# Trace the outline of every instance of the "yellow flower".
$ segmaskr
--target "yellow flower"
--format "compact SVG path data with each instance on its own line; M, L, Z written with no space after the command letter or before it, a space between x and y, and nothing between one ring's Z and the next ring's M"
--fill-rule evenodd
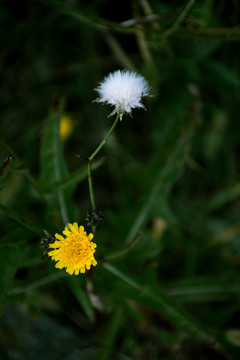
M80 273L85 273L85 271L90 269L91 265L95 266L97 263L94 257L95 247L96 249L97 245L91 241L94 235L92 234L87 235L85 231L83 226L79 226L76 222L72 224L70 222L66 228L65 226L63 233L66 237L64 238L63 236L56 233L54 238L58 239L53 243L48 246L53 249L47 254L54 260L58 262L54 266L61 269L65 267L67 272L72 275L74 272L76 276Z
M72 132L73 128L73 122L71 117L67 115L63 115L60 120L60 136L63 141L64 141L69 137Z

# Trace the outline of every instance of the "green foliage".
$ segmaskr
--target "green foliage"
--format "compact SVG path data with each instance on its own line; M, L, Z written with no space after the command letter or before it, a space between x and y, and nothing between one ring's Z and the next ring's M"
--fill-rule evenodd
M14 277L24 258L30 250L30 246L25 243L31 239L28 232L24 231L20 231L10 234L2 239L1 244L0 259L1 263L1 273L0 280L1 294L0 301L1 307L6 293L6 292L10 286L11 282Z
M105 263L104 267L112 273L127 283L130 287L130 289L126 288L124 290L123 301L129 299L133 299L149 308L154 310L164 317L179 328L203 343L214 344L216 340L213 334L209 333L202 328L189 314L169 297L159 286L153 285L147 285L142 282L140 283L136 282L132 277L127 276L111 265ZM133 289L137 290L136 293Z
M240 229L239 212L239 118L240 53L238 43L240 39L238 2L206 0L202 1L134 1L119 3L106 0L88 2L44 0L19 3L3 0L0 6L2 54L0 63L2 76L0 104L2 109L0 127L0 232L0 303L2 315L0 322L0 359L9 359L13 353L19 360L38 359L130 359L239 359L239 300L240 296L239 273L240 256L239 233ZM112 109L92 102L96 95L94 90L105 75L115 70L128 68L142 74L151 85L151 97L145 99L146 112L135 109L132 118L125 115L91 164L93 186L97 210L104 212L104 221L96 226L94 237L98 265L85 274L70 276L63 270L56 269L49 259L42 259L40 245L44 229L51 234L60 233L68 222L77 222L85 227L88 233L95 230L87 225L86 216L91 207L88 184L88 159L107 134L115 119L107 118ZM61 122L66 113L73 129L72 133L62 135Z
M44 191L50 193L50 202L52 206L61 217L65 224L73 217L70 213L72 207L68 206L70 203L72 195L72 190L68 191L55 187L55 183L61 182L68 174L67 166L64 159L60 135L60 120L63 113L63 99L56 100L56 104L48 116L44 125L42 137L42 141L40 153L41 164L40 182Z

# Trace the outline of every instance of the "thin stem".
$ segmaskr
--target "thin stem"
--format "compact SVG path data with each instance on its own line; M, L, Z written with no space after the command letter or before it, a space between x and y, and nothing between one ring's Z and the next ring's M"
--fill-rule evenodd
M120 113L117 113L116 119L105 137L98 147L96 149L91 155L88 160L88 181L89 187L90 199L93 212L95 210L96 210L95 200L93 186L91 171L91 163L95 157L107 141L112 132L115 128L120 118Z
M90 199L93 212L96 209L95 200L94 194L92 181L91 168L91 161L89 161L88 164L88 179L89 187Z
M97 148L92 154L89 158L89 162L90 162L94 159L97 154L101 149L104 145L108 139L112 132L115 128L120 118L120 114L118 112L115 120L112 126L103 140Z

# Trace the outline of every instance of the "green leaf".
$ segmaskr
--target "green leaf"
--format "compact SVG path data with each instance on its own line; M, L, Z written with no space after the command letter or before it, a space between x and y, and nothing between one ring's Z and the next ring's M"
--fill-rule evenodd
M14 230L14 232L2 237L0 243L0 249L3 248L9 248L32 243L35 240L36 236L34 232L29 229L24 228L21 228Z
M5 242L6 246L1 247L0 256L1 269L0 280L0 305L2 305L6 292L10 285L11 281L14 277L16 272L29 250L31 246L24 244L18 244L19 238L19 233L14 233L5 238ZM22 233L23 239L24 237L24 233ZM9 247L7 244L8 241ZM29 237L29 232L28 235Z
M174 325L183 331L190 335L197 340L210 345L214 344L216 340L216 336L214 336L211 332L207 330L183 308L175 302L173 298L170 297L157 285L155 289L151 288L147 285L137 282L134 278L130 277L123 273L115 267L107 263L103 263L103 267L119 278L126 283L132 288L135 289L136 296L138 301L151 308L155 310L169 321ZM126 295L130 295L126 291Z
M29 220L25 218L24 217L13 210L9 208L4 206L5 205L0 204L0 211L2 211L5 215L9 217L21 225L25 228L31 231L36 234L41 234L42 230L33 224L29 222Z
M148 191L147 197L143 194L144 201L142 200L142 204L139 211L132 225L127 237L127 243L131 242L138 232L146 223L151 214L158 215L166 218L169 220L174 221L174 217L172 214L168 204L168 196L171 188L178 178L179 177L191 144L192 127L191 123L187 126L182 126L182 124L178 124L172 132L170 131L163 144L160 148L153 160L145 171L136 176L141 178L144 184L144 190Z
M217 302L236 299L240 299L240 286L238 283L226 282L220 283L216 281L214 282L207 281L204 283L198 283L197 279L195 279L194 283L181 284L174 286L169 287L167 291L170 296L175 298L181 302L188 303L213 302Z
M63 150L60 135L60 122L64 107L64 100L60 99L58 104L51 110L44 124L43 128L41 146L40 152L41 168L40 181L43 188L49 195L49 200L56 211L61 217L63 222L65 224L74 219L74 209L72 201L72 193L71 189L66 190L58 188L56 192L54 184L60 182L68 176L68 170L63 155Z
M230 188L228 188L221 190L217 193L215 194L205 203L203 208L201 212L206 216L208 214L224 206L225 206L238 198L240 194L240 184L237 183Z
M44 287L49 286L50 284L55 282L61 279L66 277L66 272L64 271L54 271L54 272L46 276L39 277L33 280L29 281L29 279L22 284L18 286L12 287L14 288L9 289L8 294L10 296L15 296L20 294L24 294L31 291Z
M72 173L68 176L60 181L54 184L55 190L61 190L69 188L73 189L74 187L87 178L88 174L88 165L85 165L80 168ZM92 171L95 170L103 164L104 160L104 158L100 158L93 161L91 167Z
M238 85L238 78L237 80L236 74L232 66L228 66L225 64L215 60L210 60L208 61L203 63L203 70L205 73L206 83L215 88L217 83L219 87L225 91L229 91L233 89L236 89Z
M4 184L6 179L11 168L13 161L13 156L11 155L9 155L4 162L0 167L0 189Z
M82 285L79 278L77 277L70 277L68 280L68 284L72 292L83 309L89 319L93 324L95 320L95 314L92 306L88 297L86 293L87 292L83 290Z
M123 314L123 310L121 306L119 306L114 312L111 316L107 329L104 335L104 338L102 342L102 346L98 357L98 360L102 360L109 359L110 357L112 348L116 340L117 336L117 335L124 320Z

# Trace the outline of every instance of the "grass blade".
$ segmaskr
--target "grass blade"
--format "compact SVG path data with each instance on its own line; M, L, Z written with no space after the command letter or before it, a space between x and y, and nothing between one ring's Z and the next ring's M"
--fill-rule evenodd
M152 291L149 287L139 283L133 279L123 273L115 267L107 263L103 263L103 267L119 278L137 291L138 295L140 295L140 300L142 303L146 299L150 300L150 305L160 314L177 327L191 336L197 340L212 346L216 342L216 337L210 332L204 329L204 327L188 313L185 309L180 306L170 297L158 286L157 291Z
M44 124L42 138L40 154L41 162L41 170L40 181L43 188L51 194L51 202L60 215L65 225L68 222L72 214L72 209L71 192L58 188L56 193L54 184L63 180L68 174L67 166L64 160L63 153L62 144L60 136L60 121L64 107L64 100L60 99L59 103L54 107L51 110Z
M0 256L1 267L0 282L0 305L2 305L7 291L13 278L14 278L16 272L20 264L23 260L28 252L31 246L27 245L20 244L15 246L9 246L1 247ZM8 236L9 243L15 243L18 241L19 235L15 233Z

